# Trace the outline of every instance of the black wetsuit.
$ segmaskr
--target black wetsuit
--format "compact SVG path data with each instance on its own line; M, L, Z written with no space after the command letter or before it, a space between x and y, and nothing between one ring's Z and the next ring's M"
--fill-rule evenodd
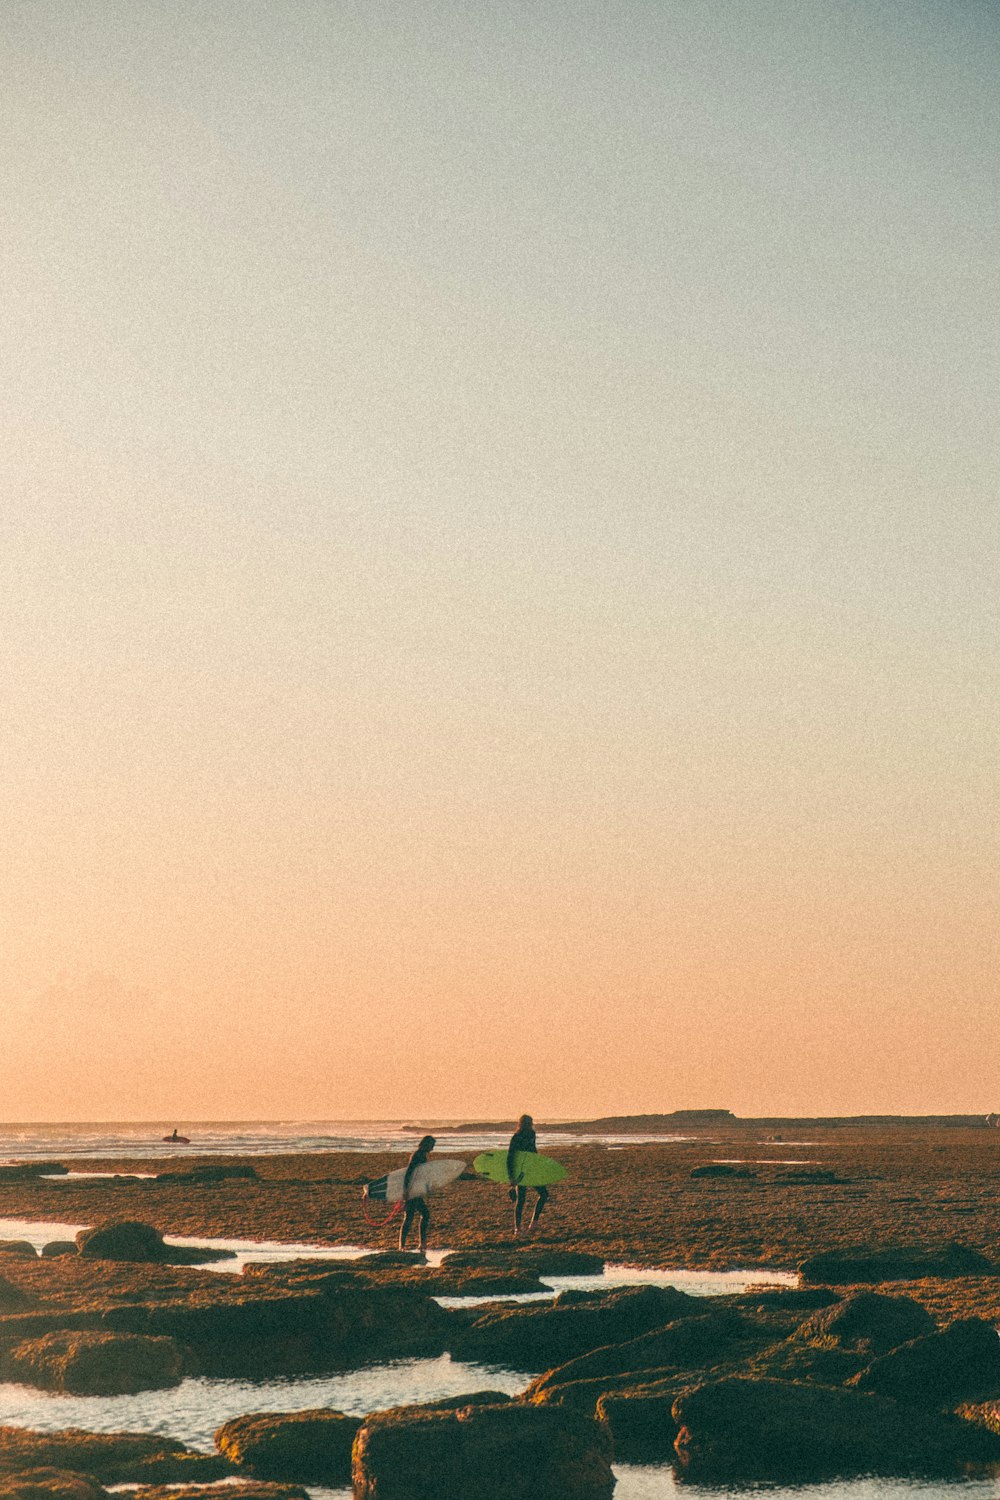
M403 1197L405 1201L404 1216L400 1231L399 1248L404 1249L409 1230L415 1218L420 1217L419 1241L421 1249L425 1248L430 1218L430 1212L425 1198L421 1196L410 1198L406 1197L410 1180L415 1170L427 1161L429 1152L418 1148L411 1156L408 1162L403 1187Z
M515 1213L515 1232L520 1229L527 1192L526 1186L516 1184L514 1178L514 1159L517 1152L537 1153L536 1134L532 1128L516 1131L510 1141L507 1154L507 1177L514 1185ZM537 1196L531 1220L532 1226L538 1221L548 1199L548 1189L542 1185L534 1189Z

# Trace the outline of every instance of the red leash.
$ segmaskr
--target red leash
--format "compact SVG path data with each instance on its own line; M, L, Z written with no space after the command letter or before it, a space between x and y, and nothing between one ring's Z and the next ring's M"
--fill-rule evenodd
M371 1216L368 1209L369 1199L366 1187L362 1194L362 1204L364 1216L368 1224L375 1227L382 1227L388 1224L402 1209L405 1201L401 1198L386 1216L380 1218Z

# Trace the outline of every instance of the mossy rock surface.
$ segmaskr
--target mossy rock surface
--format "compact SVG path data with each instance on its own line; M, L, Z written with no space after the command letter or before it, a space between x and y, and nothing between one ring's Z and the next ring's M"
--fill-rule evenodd
M338 1486L350 1483L352 1446L361 1424L359 1419L331 1409L316 1409L290 1413L254 1413L232 1419L217 1430L214 1440L222 1455L236 1467L262 1478Z
M611 1466L611 1439L604 1425L576 1414L507 1402L503 1406L470 1405L454 1411L393 1412L368 1420L359 1433L354 1448L354 1500L542 1500L610 1500L615 1482Z

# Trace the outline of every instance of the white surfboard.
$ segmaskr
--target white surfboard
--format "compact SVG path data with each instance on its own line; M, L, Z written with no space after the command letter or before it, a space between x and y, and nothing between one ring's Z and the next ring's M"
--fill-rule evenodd
M422 1197L455 1181L467 1169L464 1162L451 1159L427 1161L416 1168L411 1178L407 1194L408 1198ZM367 1184L366 1193L370 1200L397 1203L402 1199L406 1167L397 1169L378 1179Z

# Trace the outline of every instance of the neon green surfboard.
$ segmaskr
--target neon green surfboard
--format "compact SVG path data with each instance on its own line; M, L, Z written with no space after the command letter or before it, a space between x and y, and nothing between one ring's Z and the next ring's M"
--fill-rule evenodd
M566 1168L553 1159L537 1153L517 1152L514 1157L514 1167L513 1180L516 1185L536 1187L553 1184L565 1178L567 1174ZM482 1153L476 1156L473 1162L474 1170L480 1175L494 1182L507 1183L507 1150L501 1149Z

